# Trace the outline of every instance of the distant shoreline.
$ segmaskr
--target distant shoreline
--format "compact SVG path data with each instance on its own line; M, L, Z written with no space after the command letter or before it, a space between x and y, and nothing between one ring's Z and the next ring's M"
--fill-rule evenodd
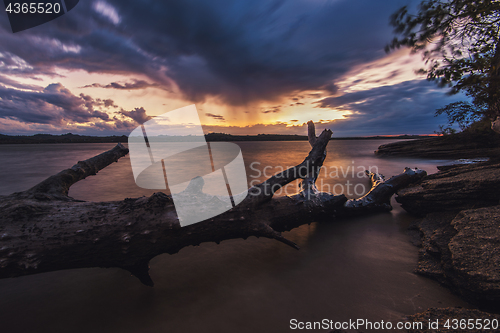
M68 133L62 135L40 134L26 136L22 135L18 136L0 134L0 144L36 144L59 143L117 143L121 142L124 143L128 141L128 136L107 136L103 137L97 136L87 136ZM260 134L256 135L234 135L219 133L211 133L204 136L208 142L219 141L308 141L307 136L299 135ZM415 139L429 137L428 135L401 135L397 136L381 136L359 137L344 137L332 138L332 140L362 140L385 139L392 139L396 140L407 139Z
M378 156L385 156L392 157L396 156L403 157L430 158L438 158L465 159L489 157L490 158L495 158L500 155L500 135L490 130L484 133L472 133L462 132L457 134L410 141L393 142L380 145L375 153Z

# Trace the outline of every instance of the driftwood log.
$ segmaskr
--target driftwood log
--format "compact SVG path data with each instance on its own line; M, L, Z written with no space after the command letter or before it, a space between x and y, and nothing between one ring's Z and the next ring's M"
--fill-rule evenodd
M370 191L360 199L349 200L343 195L337 196L317 190L315 182L326 156L326 147L333 132L325 130L316 138L314 123L308 122L308 136L312 149L303 162L268 179L262 183L250 188L246 197L241 203L229 211L210 219L184 227L180 226L171 197L161 192L148 197L109 202L87 202L76 200L68 196L70 186L104 168L127 154L129 150L120 144L108 151L87 160L79 162L71 168L50 177L28 190L0 197L0 279L65 269L95 267L119 267L127 270L148 286L152 286L153 282L149 274L149 261L156 256L165 253L174 254L184 247L205 242L219 242L223 240L253 236L271 238L298 249L297 245L283 237L281 232L290 230L303 224L324 220L332 221L335 217L391 210L390 199L395 192L422 178L426 173L422 170L406 168L404 172L386 181L381 174L370 174L373 185ZM300 192L291 196L273 197L274 193L287 184L298 179L302 179ZM201 192L203 184L198 181L195 186Z

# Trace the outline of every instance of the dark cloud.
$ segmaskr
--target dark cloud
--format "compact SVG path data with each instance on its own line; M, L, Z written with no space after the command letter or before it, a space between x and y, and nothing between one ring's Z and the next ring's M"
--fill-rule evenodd
M40 91L44 88L40 86L24 84L9 78L2 75L0 75L0 84L2 84L16 88L26 90Z
M24 91L0 86L0 118L6 118L15 119L29 123L33 123L59 125L63 125L69 122L80 123L85 123L98 120L109 121L110 119L108 113L94 109L106 103L100 100L95 100L90 96L82 94L78 96L73 95L70 91L59 83L49 85L41 91Z
M281 107L277 106L275 107L274 107L270 109L262 111L262 113L266 114L271 113L277 113L281 112Z
M318 102L318 107L339 110L351 110L353 114L348 115L343 119L333 121L329 126L334 132L335 136L377 135L392 134L429 134L438 129L438 125L445 124L447 120L443 117L434 117L435 110L449 103L459 100L464 100L468 98L462 94L451 96L447 95L445 90L436 88L434 84L425 80L413 80L390 86L383 86L363 91L354 92L335 97L326 98Z
M117 108L118 107L114 102L113 100L109 99L105 99L101 101L106 108L113 107ZM96 100L100 101L102 100L98 99Z
M84 124L94 122L96 131L125 131L149 119L144 108L118 112L112 117L102 110L118 106L111 100L95 99L85 94L76 96L60 84L49 85L45 89L16 82L10 76L35 78L40 75L51 75L57 83L57 68L140 77L147 79L89 85L110 89L129 90L153 87L169 90L178 89L184 98L198 103L212 96L223 102L238 105L265 100L278 104L281 97L292 96L297 106L304 97L320 98L329 95L318 103L317 107L354 111L343 119L328 122L320 126L330 126L338 136L378 134L431 133L444 119L433 117L434 110L464 96L449 97L429 82L413 81L340 95L335 81L357 66L384 57L383 47L393 36L387 19L395 10L409 2L405 0L314 1L257 0L253 1L213 0L155 1L123 0L107 0L108 8L104 5L97 6L98 1L82 1L68 14L46 24L12 35L6 15L0 15L0 92L0 118L36 124L64 125L69 122ZM275 125L256 125L252 127L231 127L240 134L250 129L256 133L287 133L293 130L303 134L303 128L280 123ZM259 112L276 113L282 111L278 106ZM308 90L323 91L315 94L301 93ZM396 69L388 73L390 77L399 75Z
M101 85L103 84L96 83L89 85L84 86L83 88L93 87L102 88L114 89L127 90L134 90L143 89L151 87L157 87L161 86L157 83L148 83L147 81L141 80L132 80L132 82L118 83L120 82L112 82L106 85Z
M333 91L329 84L355 66L384 56L383 47L392 36L388 21L390 14L408 1L397 0L381 1L361 0L355 3L347 1L304 1L258 0L249 2L228 0L193 0L154 2L134 0L108 0L106 5L97 6L98 1L82 1L68 14L48 23L18 34L12 34L5 14L0 16L0 71L5 74L14 74L32 77L41 74L56 75L56 68L128 75L145 75L152 83L167 89L174 85L179 88L184 97L195 102L200 102L211 96L216 96L226 103L241 105L260 100L275 100L284 95L311 89ZM113 88L128 89L126 84L118 84Z
M327 115L316 124L318 133L326 128L331 129L335 137L399 134L429 134L438 129L438 125L447 123L445 117L433 117L436 109L454 101L467 99L462 95L448 96L444 90L436 88L433 84L424 80L416 80L401 83L396 85L379 87L364 91L359 91L335 97L325 98L318 103L318 107L332 110L332 116L339 110L350 110L353 114L346 115L343 119L329 120ZM76 132L98 135L107 134L127 134L140 123L150 119L143 107L128 111L122 110L112 117L106 114L100 117L95 105L105 103L86 95L74 96L64 87L58 84L47 86L42 92L27 92L0 87L0 129L5 133L14 133L15 128L9 127L4 120L14 120L26 123L54 125L52 132L58 133L69 120L84 125L92 122L92 126L80 127ZM290 121L298 126L291 126L285 123L259 124L241 127L235 126L209 125L203 126L206 131L242 134L276 133L281 134L304 134L306 130L305 124L301 124L296 118ZM220 117L215 114L207 114L207 116Z
M123 109L119 112L118 113L134 120L137 124L142 124L151 119L152 119L152 117L147 115L146 110L142 107L138 107L140 108L135 108L134 110L130 111L123 110Z
M380 110L381 108L370 109L373 105L373 101L382 102L385 110L389 109L393 109L399 105L397 103L402 101L406 102L410 101L417 103L425 96L434 94L443 95L444 91L433 89L435 86L424 80L413 80L394 85L382 86L367 90L358 91L346 94L336 97L331 97L325 98L317 102L318 106L322 108L335 108L352 107L365 112L372 113Z
M332 95L336 94L337 93L339 89L337 85L336 85L332 82L330 82L321 87L322 89Z
M308 94L309 97L316 98L321 98L322 96L322 94L318 93L312 93Z
M206 116L216 119L216 120L225 121L225 119L222 115L218 115L210 113L205 113Z
M447 95L446 91L435 87L434 83L423 80L413 80L390 86L384 86L365 91L358 91L336 97L326 98L317 103L319 107L335 110L330 111L334 116L337 110L349 110L353 112L340 119L330 120L321 119L316 124L316 129L318 133L327 128L333 130L333 137L344 137L382 135L417 134L430 134L437 130L439 125L446 124L446 116L434 117L435 110L454 101L468 99L465 95L460 94L452 96ZM215 126L207 127L210 131L237 134L251 134L265 133L296 134L303 135L306 130L306 124L300 124L298 120L290 120L295 126L290 126L283 123L278 123L267 125L259 124L243 127L219 127Z
M98 122L93 125L93 130L96 132L103 132L108 133L119 134L123 135L125 133L129 132L134 129L137 125L137 123L124 120L120 119L116 117L113 117L113 121L107 122Z

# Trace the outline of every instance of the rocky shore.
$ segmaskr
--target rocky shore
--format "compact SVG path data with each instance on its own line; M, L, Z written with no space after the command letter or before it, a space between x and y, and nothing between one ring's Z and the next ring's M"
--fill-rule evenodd
M419 246L419 259L416 273L433 278L445 285L480 310L460 309L431 309L408 317L410 321L438 320L443 324L448 319L468 319L495 318L500 321L500 145L497 137L491 137L486 145L484 140L468 141L459 136L456 141L443 137L410 141L402 141L380 146L376 153L380 156L407 156L437 158L467 158L488 157L489 161L472 164L438 167L439 172L425 177L417 183L398 192L396 199L409 213L419 217L410 228L415 245ZM439 327L441 329L409 330L409 332L484 332L480 329L454 330Z
M500 162L485 162L472 165L462 165L426 177L419 183L399 191L396 199L406 211L423 218L416 221L411 229L419 235L418 245L420 246L417 273L434 278L446 285L469 301L481 308L491 309L497 311L500 307L500 204Z
M472 158L492 156L500 156L500 136L492 131L484 134L475 134L461 133L454 135L425 138L423 139L399 141L379 146L375 154L379 156L395 156L416 157L445 159Z

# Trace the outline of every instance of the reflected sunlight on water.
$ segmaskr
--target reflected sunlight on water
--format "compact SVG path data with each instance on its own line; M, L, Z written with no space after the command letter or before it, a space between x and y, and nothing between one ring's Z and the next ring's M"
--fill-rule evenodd
M417 259L417 249L410 244L405 230L412 218L393 201L394 211L388 213L302 226L284 235L298 244L302 250L296 251L278 242L266 239L228 240L219 245L208 243L182 249L178 254L157 256L151 263L151 275L156 284L154 288L145 287L135 278L120 269L84 269L56 272L0 281L0 321L5 332L280 332L289 332L289 321L293 318L303 321L319 321L325 318L341 321L360 318L376 321L398 320L402 317L431 307L468 306L435 282L412 273ZM50 175L110 148L114 144L56 144L52 145L1 145L0 195L27 189ZM369 179L357 173L365 168L375 167L386 176L398 175L406 166L423 168L431 173L437 171L435 166L446 161L399 158L378 158L372 153L384 140L345 140L330 142L324 168L330 172L322 172L318 182L323 188L350 189L369 187ZM154 190L142 190L134 184L128 156L71 188L70 195L82 200L105 201L152 194ZM308 142L240 142L249 182L267 179L266 173L299 163L309 154ZM287 186L285 193L293 193L298 189L296 182ZM335 167L340 173L338 177L333 174Z

